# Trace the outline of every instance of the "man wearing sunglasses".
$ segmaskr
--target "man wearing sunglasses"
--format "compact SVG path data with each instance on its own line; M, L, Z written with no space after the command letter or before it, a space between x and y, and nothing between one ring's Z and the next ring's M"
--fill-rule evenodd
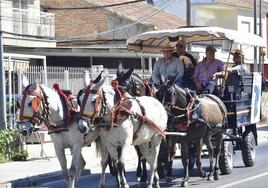
M184 74L182 78L182 86L185 88L195 89L194 84L192 77L194 73L195 69L195 67L197 63L193 56L190 54L186 52L186 46L184 41L183 40L179 40L176 45L176 50L173 54L173 56L177 57L183 62L184 68Z

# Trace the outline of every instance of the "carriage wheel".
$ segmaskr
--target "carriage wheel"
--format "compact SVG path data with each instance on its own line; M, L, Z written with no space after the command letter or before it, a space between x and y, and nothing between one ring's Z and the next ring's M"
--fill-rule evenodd
M234 149L233 151L233 146L232 142L228 141L224 141L222 145L222 154L220 155L219 162L219 167L222 174L225 175L230 174L232 172L234 159L233 157Z
M250 167L254 165L256 160L256 149L255 151L256 142L252 132L250 132L243 138L242 145L242 155L243 161L246 167Z

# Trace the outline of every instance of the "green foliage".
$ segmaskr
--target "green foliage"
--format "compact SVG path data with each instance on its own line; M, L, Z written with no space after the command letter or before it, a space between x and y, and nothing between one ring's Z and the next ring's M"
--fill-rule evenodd
M14 161L26 161L26 160L28 156L28 152L24 150L22 151L16 151L12 153L11 160Z
M18 159L25 160L26 160L28 156L28 155L27 151L24 151L20 149L19 140L19 133L15 130L17 129L9 128L8 129L0 131L0 159L15 160L20 160Z

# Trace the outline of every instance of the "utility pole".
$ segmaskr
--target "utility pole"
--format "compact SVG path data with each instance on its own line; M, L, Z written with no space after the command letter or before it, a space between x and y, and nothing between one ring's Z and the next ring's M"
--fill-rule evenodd
M254 34L257 34L257 17L256 8L257 10L256 0L254 0ZM257 47L254 47L254 71L255 73L258 69L257 60Z
M187 26L190 26L191 24L191 0L186 0L186 22Z
M259 36L262 37L262 0L259 0ZM260 46L259 51L259 61L258 72L262 72L263 67L262 66L262 49Z
M186 0L186 23L187 27L191 26L191 0ZM191 46L189 43L187 46L187 50L190 51L191 51Z
M3 39L2 22L2 10L0 13L0 130L2 130L6 128L6 115L5 117L6 111L6 104L5 97L6 93L5 82L5 75L4 64L3 55L4 57L3 50Z

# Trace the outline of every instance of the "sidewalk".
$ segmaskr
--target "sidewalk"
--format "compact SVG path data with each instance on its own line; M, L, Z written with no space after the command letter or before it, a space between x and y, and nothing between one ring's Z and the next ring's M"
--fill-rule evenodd
M45 182L49 181L50 179L54 181L58 179L62 179L61 169L58 160L55 156L54 148L52 143L45 143L44 146L44 151L47 157L40 157L41 148L39 144L32 145L28 145L28 149L30 156L27 161L17 162L11 162L0 164L0 188L5 187L5 188L16 187L27 187L31 186L40 185L40 181ZM101 173L100 158L96 157L95 146L93 143L92 146L83 148L82 154L86 162L85 170L82 175L88 175L91 173ZM137 162L136 152L133 147L128 151L127 168L136 168ZM66 152L68 167L70 167L71 159L71 155L69 149L66 149L65 152ZM107 173L109 170L107 167Z
M55 155L54 148L52 143L45 143L44 146L44 151L47 156L40 157L41 148L39 144L32 145L28 145L27 149L30 155L28 160L24 162L12 162L0 164L0 188L5 187L5 188L14 187L27 187L33 186L40 185L40 182L49 182L47 181L62 179L61 170L59 163ZM100 158L96 158L95 146L94 144L90 147L84 147L82 153L86 161L85 170L82 175L88 175L91 173L101 173ZM129 152L128 151L127 169L131 169L136 168L137 164L137 157L136 152L132 146ZM258 127L258 138L259 144L261 144L268 141L268 125L262 125ZM71 156L69 150L66 150L67 156L68 166L70 166ZM107 170L108 173L108 167Z

